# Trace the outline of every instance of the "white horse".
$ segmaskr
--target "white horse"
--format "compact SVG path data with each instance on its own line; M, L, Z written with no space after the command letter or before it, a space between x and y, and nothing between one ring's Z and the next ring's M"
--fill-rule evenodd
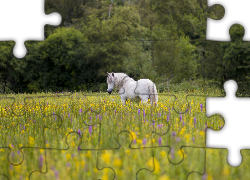
M123 73L115 73L111 72L113 73L108 73L107 79L108 87L107 91L110 95L111 94L113 89L119 89L119 92L123 105L125 105L127 99L134 100L140 100L140 99L145 103L150 99L151 104L159 102L158 101L158 97L157 90L155 85L151 80L147 79L141 79L137 81L131 78L127 75Z

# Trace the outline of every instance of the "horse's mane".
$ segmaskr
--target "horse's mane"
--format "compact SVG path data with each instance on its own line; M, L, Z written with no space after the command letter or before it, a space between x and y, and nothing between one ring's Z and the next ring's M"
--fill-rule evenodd
M128 81L134 81L134 79L130 78L127 74L123 73L114 73L115 82L115 86L118 88L121 88L125 82L126 83Z

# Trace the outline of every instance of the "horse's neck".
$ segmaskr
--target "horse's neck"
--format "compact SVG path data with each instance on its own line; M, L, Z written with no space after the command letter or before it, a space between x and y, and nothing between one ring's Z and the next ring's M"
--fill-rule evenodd
M124 76L119 76L121 77L117 78L117 85L116 85L118 89L122 88L124 85L125 84L132 81L136 81L135 80L124 74Z

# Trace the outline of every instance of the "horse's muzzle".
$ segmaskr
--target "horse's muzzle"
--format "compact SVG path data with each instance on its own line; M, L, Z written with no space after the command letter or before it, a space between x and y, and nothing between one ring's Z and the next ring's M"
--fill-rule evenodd
M112 92L112 90L107 90L107 91L110 95Z

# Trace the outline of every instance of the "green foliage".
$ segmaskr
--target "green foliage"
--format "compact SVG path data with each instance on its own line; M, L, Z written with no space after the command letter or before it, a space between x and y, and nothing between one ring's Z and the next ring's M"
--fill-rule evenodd
M187 80L206 79L214 80L222 85L224 81L230 78L237 80L240 85L246 89L249 78L249 44L241 42L244 34L243 28L239 26L233 27L230 31L232 42L228 43L218 43L205 40L206 32L206 20L207 16L219 19L224 15L224 9L220 7L208 8L205 1L189 0L185 1L179 0L160 0L156 1L146 0L124 0L120 1L108 0L46 0L45 13L59 12L63 18L60 27L45 26L45 32L46 40L42 42L25 42L29 54L24 59L17 59L12 56L13 42L0 42L0 89L3 93L7 89L17 92L25 92L79 90L106 91L106 72L124 72L135 79L148 78L159 84L163 82L168 82L167 89L174 87L179 83ZM163 91L165 86L161 86Z
M199 95L199 92L210 92L214 91L221 92L221 89L218 82L214 80L205 80L201 78L197 78L196 80L191 80L191 79L180 81L182 82L177 82L174 80L173 80L169 83L171 84L170 88L170 92L180 92L193 93L198 92ZM156 84L159 91L160 92L168 92L167 83L168 82L161 81L160 83Z
M196 62L195 47L191 44L189 42L187 37L180 37L179 39L175 40L163 41L159 41L155 43L154 50L154 60L155 68L156 68L159 75L163 75L164 76L168 79L174 77L178 77L179 80L194 77L196 72Z
M244 33L244 29L242 26L238 25L234 25L230 30L231 39L232 41L231 43L227 43L223 46L224 52L223 60L224 72L224 78L225 80L232 79L236 80L241 91L240 93L246 94L250 93L248 86L249 88L250 66L250 47L249 43L245 42L242 41L242 40Z
M73 88L80 80L81 76L79 76L84 59L84 53L85 51L83 43L83 36L81 32L73 28L59 28L43 42L38 43L34 45L34 50L27 57L27 59L29 66L27 67L31 73L25 80L30 81L29 87L35 87L39 89L52 90L62 90L67 88ZM82 58L78 60L79 51L81 51ZM34 88L29 90L35 90Z
M26 63L14 57L12 51L14 46L14 42L1 42L0 45L0 92L6 92L10 90L21 91L24 89L26 84L24 83L22 78L23 78L24 73L23 69L26 65Z

